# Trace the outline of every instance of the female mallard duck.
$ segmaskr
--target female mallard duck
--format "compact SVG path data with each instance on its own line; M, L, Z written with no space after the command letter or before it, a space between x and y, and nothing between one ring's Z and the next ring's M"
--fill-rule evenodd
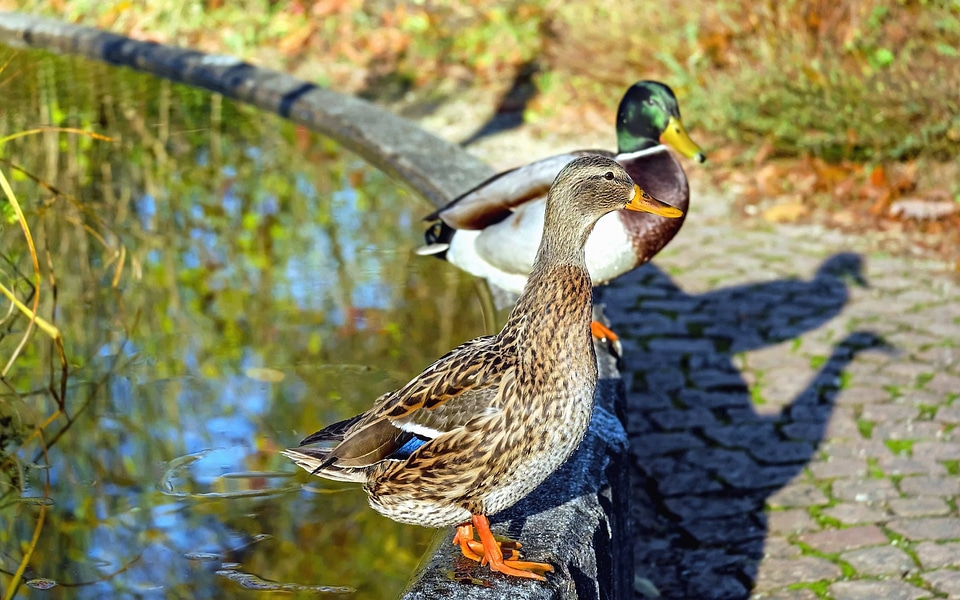
M634 184L625 170L610 158L591 156L576 159L562 169L549 192L542 241L527 284L501 333L472 340L449 352L400 389L381 396L370 411L329 426L303 440L299 448L283 450L284 454L310 473L336 480L363 482L372 508L397 521L431 527L459 526L454 540L467 558L488 563L492 570L515 576L544 580L540 573L553 570L550 564L519 561L519 553L509 549L506 557L490 531L487 516L510 507L533 490L567 459L582 439L591 415L598 371L590 335L592 288L584 259L584 243L599 217L622 207L677 218L683 213L651 197ZM480 541L474 540L474 526Z
M513 295L520 294L533 264L544 221L544 195L561 168L578 156L597 154L614 157L641 188L686 213L689 201L689 188L683 169L664 144L669 144L686 156L703 163L705 157L683 128L676 97L668 86L654 81L640 81L629 88L620 103L617 119L618 154L600 150L583 150L546 158L495 176L426 217L426 221L436 221L426 232L426 243L417 253L438 256ZM684 219L667 219L650 214L617 212L600 219L586 245L586 263L594 285L600 285L647 262L680 231Z

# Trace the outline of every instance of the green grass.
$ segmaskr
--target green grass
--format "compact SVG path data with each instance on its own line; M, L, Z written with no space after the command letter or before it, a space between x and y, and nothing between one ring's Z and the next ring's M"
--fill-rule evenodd
M829 516L823 513L824 508L828 508L829 507L817 506L810 506L808 509L808 513L812 519L825 529L842 529L847 527L843 522L835 518Z
M829 598L828 589L832 582L828 580L822 580L815 582L806 582L791 584L786 587L786 590L790 591L808 589L812 591L816 595L818 599L825 599Z
M908 456L912 455L912 448L915 443L915 440L884 440L884 444L896 455L904 455Z
M749 390L752 404L756 406L761 406L766 404L767 402L762 393L760 383L755 383L754 385L750 386Z
M921 389L934 378L935 373L922 373L917 378L916 388Z

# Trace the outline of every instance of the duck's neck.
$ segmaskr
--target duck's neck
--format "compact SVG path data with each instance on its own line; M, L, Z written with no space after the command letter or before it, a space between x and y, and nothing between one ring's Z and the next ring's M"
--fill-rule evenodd
M635 135L624 129L617 132L618 154L629 154L653 148L661 144L658 139L653 139L645 135Z
M592 314L592 283L585 263L584 245L594 223L582 223L575 226L561 227L553 225L549 210L545 220L544 234L530 275L523 291L508 320L505 330L511 330L521 338L521 347L547 348L539 345L557 343L559 337L573 336L573 344L581 337L583 343L589 342L589 331Z

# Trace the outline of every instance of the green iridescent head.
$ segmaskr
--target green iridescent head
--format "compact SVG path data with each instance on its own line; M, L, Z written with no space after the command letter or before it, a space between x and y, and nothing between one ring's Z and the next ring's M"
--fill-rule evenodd
M666 85L656 81L645 80L636 83L627 90L619 106L617 120L618 150L620 154L639 151L662 143L670 145L680 153L701 163L705 161L705 156L697 144L691 140L682 123L676 98L672 90Z

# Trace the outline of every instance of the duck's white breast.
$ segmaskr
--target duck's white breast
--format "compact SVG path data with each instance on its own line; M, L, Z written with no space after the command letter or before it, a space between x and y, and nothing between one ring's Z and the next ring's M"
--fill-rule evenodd
M585 256L587 267L594 285L601 285L620 275L632 269L637 263L636 252L624 226L619 211L605 215L598 221L585 246Z

